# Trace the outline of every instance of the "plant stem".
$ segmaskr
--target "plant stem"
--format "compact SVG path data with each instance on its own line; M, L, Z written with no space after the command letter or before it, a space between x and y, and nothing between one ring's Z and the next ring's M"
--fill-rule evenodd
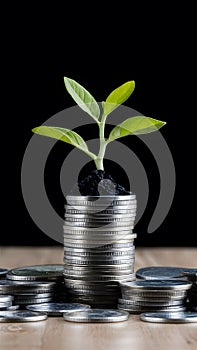
M99 124L99 131L100 143L100 147L98 155L96 159L94 160L96 165L97 170L104 170L103 159L105 154L106 148L108 142L105 139L104 133L105 129L105 122L106 118L107 117L103 116L100 123Z

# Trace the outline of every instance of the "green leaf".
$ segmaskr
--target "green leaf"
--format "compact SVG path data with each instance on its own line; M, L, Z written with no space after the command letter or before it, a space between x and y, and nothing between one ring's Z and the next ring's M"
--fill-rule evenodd
M64 82L67 90L74 100L79 106L80 108L86 112L91 116L97 121L98 121L100 115L100 111L99 106L96 101L90 93L82 86L75 81L66 77L64 77Z
M135 87L135 82L133 81L128 81L116 89L107 97L106 102L102 102L102 106L104 111L104 115L106 115L110 113L119 105L125 102L130 96L133 92Z
M137 135L150 133L156 131L166 124L166 122L150 118L143 116L135 116L137 117L133 117L129 118L120 124L118 126L114 127L109 136L109 140L107 141L112 141L119 138L127 136L132 134Z
M80 135L75 132L71 130L59 127L44 126L40 126L33 129L31 130L35 133L43 136L47 136L65 142L74 146L85 152L87 154L93 158L97 157L96 156L88 150L88 148L84 140Z

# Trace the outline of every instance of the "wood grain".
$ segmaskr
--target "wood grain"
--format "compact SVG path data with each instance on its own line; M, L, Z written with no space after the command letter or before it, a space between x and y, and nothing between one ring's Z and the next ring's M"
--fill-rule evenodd
M49 318L45 321L32 323L24 323L18 324L14 323L0 324L0 350L24 350L28 349L33 350L77 350L81 349L90 350L157 350L196 350L197 346L197 324L161 324L141 322L138 315L130 315L129 321L113 324L81 324L65 322L62 317L56 318ZM197 263L197 248L136 248L136 257L135 270L141 267L157 265L173 266L196 267ZM62 263L63 257L63 248L17 247L0 247L0 266L9 268L26 265L54 263Z

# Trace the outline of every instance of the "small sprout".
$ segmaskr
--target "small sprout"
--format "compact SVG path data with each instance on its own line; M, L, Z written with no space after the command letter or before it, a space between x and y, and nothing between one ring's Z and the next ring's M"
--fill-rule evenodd
M85 88L75 81L66 77L65 76L64 81L67 90L79 107L91 116L97 123L99 127L100 148L97 155L91 152L82 137L74 131L59 127L47 126L42 126L34 128L32 131L37 134L50 137L71 144L85 153L94 160L97 170L104 170L103 161L107 145L111 142L117 139L130 135L137 135L150 133L156 131L166 124L166 122L143 116L137 116L129 118L113 128L107 140L105 137L105 125L107 116L116 108L127 100L133 92L135 87L135 81L128 81L113 91L102 104L103 111L101 112L98 104L94 98Z

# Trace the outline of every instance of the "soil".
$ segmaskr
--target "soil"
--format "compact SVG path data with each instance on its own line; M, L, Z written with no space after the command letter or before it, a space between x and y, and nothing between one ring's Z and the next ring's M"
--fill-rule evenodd
M118 185L112 177L112 176L101 170L94 170L87 176L78 182L78 184L74 186L73 190L70 192L74 195L79 193L77 193L79 191L81 195L86 196L94 196L115 195L128 195L132 193L128 191L124 188L124 187L119 184Z

